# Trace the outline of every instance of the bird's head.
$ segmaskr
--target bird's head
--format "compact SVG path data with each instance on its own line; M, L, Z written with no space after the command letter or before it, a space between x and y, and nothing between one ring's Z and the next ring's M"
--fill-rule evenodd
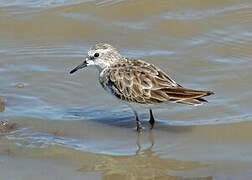
M75 68L70 72L71 74L77 71L78 70L88 66L95 66L100 70L102 70L108 67L113 64L119 60L120 60L121 56L115 48L108 44L102 43L100 43L95 45L88 51L88 55L82 63Z

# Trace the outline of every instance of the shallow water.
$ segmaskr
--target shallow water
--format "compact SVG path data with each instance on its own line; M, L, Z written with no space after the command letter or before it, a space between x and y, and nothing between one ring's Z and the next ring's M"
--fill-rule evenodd
M0 6L0 95L1 99L0 108L0 119L17 124L17 129L0 134L0 179L27 179L32 177L38 179L181 179L252 179L252 147L251 143L252 133L252 91L252 69L252 2L248 0L200 1L196 0L184 1L136 1L48 0L43 1L3 0ZM159 66L179 83L188 88L213 90L215 95L207 98L210 102L200 107L194 107L177 104L170 104L165 107L158 107L153 111L158 122L152 132L148 130L148 112L141 111L144 121L145 131L139 136L135 131L135 123L133 114L128 107L118 102L99 86L96 69L87 69L70 76L69 71L83 60L89 48L97 42L107 42L118 48L123 56L142 58Z

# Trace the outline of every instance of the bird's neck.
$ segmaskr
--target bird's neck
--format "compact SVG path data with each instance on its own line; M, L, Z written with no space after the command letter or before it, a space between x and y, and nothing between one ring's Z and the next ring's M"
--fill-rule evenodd
M113 62L101 63L97 65L96 66L97 70L98 68L99 73L100 73L106 69L111 67L112 66L118 62L116 61L117 62Z
M103 70L107 68L108 67L95 66L97 69L100 75L102 72L103 71L105 71Z
M106 69L110 67L110 65L108 66L96 66L97 69L100 75L102 75L102 74Z

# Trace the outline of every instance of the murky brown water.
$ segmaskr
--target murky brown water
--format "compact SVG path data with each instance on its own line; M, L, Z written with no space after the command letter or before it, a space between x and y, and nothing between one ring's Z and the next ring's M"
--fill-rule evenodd
M185 180L200 179L206 180L215 179L252 179L252 112L252 0L160 1L129 1L47 0L43 1L3 0L0 4L0 98L0 120L6 120L11 123L16 123L17 127L0 135L0 179L147 179L181 179ZM125 106L103 91L98 82L96 69L88 69L70 76L69 71L82 61L90 47L98 42L107 42L117 47L124 56L145 58L145 60L160 66L175 80L186 87L200 89L207 89L215 91L217 95L207 98L211 102L197 108L178 104L171 104L164 108L156 108L154 112L158 122L152 133L147 130L140 136L135 131L135 123L133 113ZM143 117L147 120L148 116L144 113Z

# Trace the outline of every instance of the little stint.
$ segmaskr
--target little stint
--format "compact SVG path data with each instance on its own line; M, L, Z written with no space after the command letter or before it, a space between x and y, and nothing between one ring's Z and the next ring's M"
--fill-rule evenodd
M150 117L149 123L153 129L155 122L151 107L166 102L174 102L192 105L200 105L204 102L208 102L203 97L215 94L211 91L195 90L184 88L169 77L164 71L152 64L139 59L128 58L121 56L117 50L109 44L100 43L95 45L89 50L87 58L78 66L71 71L71 74L82 68L89 66L95 66L99 72L99 81L103 88L118 99L129 105L132 109L135 115L137 124L137 131L141 131L142 127L141 122L139 119L137 112L134 107L140 105L149 109Z

